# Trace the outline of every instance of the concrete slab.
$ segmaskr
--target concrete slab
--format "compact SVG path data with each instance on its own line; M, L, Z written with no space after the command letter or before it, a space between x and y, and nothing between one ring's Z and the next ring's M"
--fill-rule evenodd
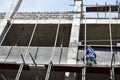
M38 53L36 60L37 63L40 64L48 64L51 56L52 56L52 52L53 48L51 47L40 47ZM61 48L60 47L56 47L55 52L53 56L53 59L52 60L54 64L60 64L58 63L62 64L65 64L67 61L68 48L63 48L62 55L61 52ZM61 56L61 57L60 58L60 56Z
M22 47L24 46L19 47L15 47L14 45L14 47L8 46L2 46L1 48L0 46L0 51L3 53L0 53L0 61L5 61L5 58L7 63L8 62L11 62L22 63L21 53L24 57L25 56L27 47ZM31 53L33 57L36 61L38 64L48 64L49 62L49 60L52 54L53 47L39 47L41 48L35 47L30 47L30 50L29 48L28 53L30 52ZM52 60L54 64L59 64L59 62L62 64L66 63L67 59L67 54L68 50L67 48L63 48L63 52L62 50L63 53L61 54L61 48L59 47L58 46L55 50L55 52L53 56L53 59ZM33 64L33 62L29 54L28 54L26 58L25 62L28 64ZM61 55L61 59L60 60L60 55ZM6 58L8 56L7 60ZM8 55L9 53L9 56Z
M52 51L52 49L47 47L45 49L44 47L40 47L38 51L38 53L36 59L37 64L48 64Z
M6 62L11 62L22 63L21 55L22 53L24 57L25 55L27 46L26 48L25 46L23 47L24 46L14 47L13 48L10 46L1 46L0 49L0 60L1 62L5 61L6 58ZM27 52L30 52L37 63L38 64L48 64L49 62L49 60L52 54L53 47L30 47L29 51ZM99 65L110 65L111 63L111 57L110 48L94 48L95 51L97 55L97 59L96 57L97 63ZM68 49L67 47L63 47L62 55L61 52L61 48L59 47L58 46L55 50L55 52L53 56L53 60L52 58L54 64L66 64L67 62ZM82 58L84 54L84 50L81 48L78 53L78 59L77 64L81 64L82 66L83 62L82 59L80 58ZM115 49L112 50L116 51L115 57L116 61L117 62L115 62L117 66L120 65L120 50L118 49L115 50ZM26 60L24 61L28 64L33 64L33 62L29 54L28 53Z
M53 47L40 47L38 53L36 60L37 63L40 64L48 64L51 56L52 56L52 53ZM52 60L54 64L59 63L60 53L60 48L56 48L55 51L54 56L53 54L53 59Z
M10 46L0 46L0 60L1 62L5 61L5 60L9 54L11 49L13 48Z
M115 55L115 61L116 65L120 65L120 51L117 51Z
M96 59L97 63L97 64L106 65L104 64L110 65L111 63L111 52L109 51L96 51L97 57Z
M29 53L31 53L32 56L35 60L35 56L37 55L37 49L39 48L35 47L30 47L29 49ZM27 64L31 64L32 63L33 65L33 62L30 56L31 55L28 54L25 61Z
M8 56L7 62L11 62L22 63L23 62L21 57L21 53L24 57L25 56L27 47L13 47L12 51L11 52L9 58ZM37 47L31 47L30 49L29 47L28 53L30 52L34 58L37 50ZM26 58L25 62L28 63L33 63L29 55L29 53Z
M59 62L60 59L61 49L60 47L56 47L55 49L55 53L53 54L51 55L53 55L53 59L52 60L54 64L59 64L60 60Z
M61 57L60 64L66 64L67 62L68 50L69 49L64 47L62 52Z

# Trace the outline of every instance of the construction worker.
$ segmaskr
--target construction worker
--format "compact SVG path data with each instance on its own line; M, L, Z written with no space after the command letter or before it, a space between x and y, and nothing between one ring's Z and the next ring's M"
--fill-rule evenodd
M96 64L96 54L94 50L89 46L87 46L86 49L86 56L87 64L90 65Z

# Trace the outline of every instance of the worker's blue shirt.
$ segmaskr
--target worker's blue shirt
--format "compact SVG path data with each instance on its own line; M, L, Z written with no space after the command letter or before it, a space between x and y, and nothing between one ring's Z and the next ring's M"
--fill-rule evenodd
M86 51L86 57L91 57L96 58L96 54L94 50L90 48L87 48Z

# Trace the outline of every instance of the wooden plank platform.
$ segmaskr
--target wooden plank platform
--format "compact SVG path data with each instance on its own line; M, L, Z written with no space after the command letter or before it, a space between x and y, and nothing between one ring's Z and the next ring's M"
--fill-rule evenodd
M90 7L86 7L86 12L108 12L110 9L111 7L111 12L113 12L118 11L118 7L120 6L117 5L109 5L105 6L100 6Z

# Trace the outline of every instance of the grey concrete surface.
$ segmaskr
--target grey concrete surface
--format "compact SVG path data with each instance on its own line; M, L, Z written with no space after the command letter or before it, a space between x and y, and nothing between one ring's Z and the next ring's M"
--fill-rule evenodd
M42 20L51 19L59 19L59 17L60 13L61 13L61 18L64 19L72 20L73 18L73 12L66 12L68 11L64 12L18 12L18 13L14 15L15 19L29 20L33 20L38 19L38 15L39 17L39 19L44 19ZM3 19L5 15L5 13L0 13L0 19Z
M7 62L12 62L21 63L22 61L21 57L20 56L21 52L24 56L25 54L25 52L27 47L23 46L19 46L19 47L17 46L12 48L11 46L1 46L0 49L0 61L3 62L6 58L7 55L8 57L6 61ZM52 52L53 47L30 47L30 50L29 51L35 59L35 60L37 63L38 64L48 64L49 62L50 57ZM33 80L37 78L37 76L40 76L38 77L40 80L44 80L46 71L45 68L41 67L39 67L40 72L41 70L42 75L38 73L38 70L34 68L36 67L30 66L30 70L28 71L23 71L23 72L20 78L22 80ZM110 63L110 59L111 61L110 56L111 56L110 53L110 48L93 48L95 51L97 55L97 64L100 65L107 65L105 64L109 65ZM53 56L53 63L58 64L60 61L60 64L66 64L67 62L68 49L67 47L63 47L63 52L64 53L60 54L61 50L60 46L59 48L58 46L55 51L55 54ZM95 80L105 80L109 77L109 73L107 74L91 74L87 73L86 80L92 80L90 79ZM4 75L8 80L11 79L9 80L14 80L15 76L16 76L17 70L9 70L3 69L1 70L0 68L0 73ZM58 80L64 80L65 74L64 76L65 72L52 72L50 79L51 80L55 79ZM78 60L79 58L78 64L83 64L82 60L80 59L82 58L84 53L83 48L80 48L78 55ZM116 57L116 63L117 61L119 65L120 58L119 60L120 52L119 48L113 50L117 52ZM33 63L29 55L28 54L26 61L27 64L33 64ZM76 80L81 80L82 78L81 79L81 74L82 72L78 73L77 72ZM120 75L115 75L115 80L119 80L120 79ZM9 57L8 54L8 53L10 53ZM60 56L61 54L61 59L60 60ZM1 76L0 79L1 80L2 80ZM73 79L71 78L70 78L70 80ZM73 76L69 76L71 77Z
M68 51L70 49L66 48L63 48L60 61L60 64L66 64L67 63L67 59Z
M9 56L10 53L12 48L11 46L0 46L0 61L3 62L6 60L7 56Z
M0 62L4 62L6 59L6 62L11 62L22 63L22 59L20 55L23 54L24 57L26 52L27 47L23 46L18 46L20 47L16 46L17 47L13 46L15 47L9 46L1 46L0 49ZM38 64L48 64L49 62L49 60L52 54L53 47L30 47L28 51L29 52L30 52L37 63ZM99 65L110 65L111 61L111 57L110 48L93 48L95 51L97 55L97 59L96 57L97 63ZM60 47L56 47L55 52L53 56L53 59L52 60L54 64L66 64L67 62L68 49L67 47L63 47L62 53L61 54L61 49ZM119 47L118 49L114 49L113 53L114 51L115 53L115 62L116 64L114 65L120 65L120 52ZM83 62L81 58L83 57L84 51L83 49L79 49L78 55L78 59L77 64L83 64ZM26 60L24 61L28 64L33 64L33 63L30 56L29 55L28 53Z
M52 56L53 47L40 47L37 55L36 62L39 64L48 64L51 56ZM67 60L67 48L64 48L61 55L61 49L60 47L56 47L55 51L53 55L53 58L52 59L53 63L57 64L61 63L62 64L66 62ZM61 56L61 59L60 57Z
M23 62L21 57L21 53L22 54L24 58L26 53L27 47L23 46L19 47L15 46L10 47L12 46L1 46L0 49L1 53L0 54L0 61L2 62L6 61L5 62L17 63L21 63ZM31 53L37 64L48 64L49 62L49 60L52 55L52 53L53 47L30 47L28 50L27 56L25 60L26 64L33 64L33 62L29 54L30 53ZM56 47L55 52L54 52L52 60L54 64L60 64L58 63L65 64L67 61L68 48L63 48L62 52L61 54L61 49L60 47Z
M28 64L33 63L31 57L30 58L29 53L31 53L34 59L37 49L37 47L29 48L27 53L25 52L27 51L27 47L13 47L12 51L11 51L10 55L7 60L7 62L11 62L22 63L23 62L21 57L21 53L22 54L24 58L26 63ZM26 55L27 54L26 60L25 58L25 54Z
M60 22L62 24L72 24L73 16L73 12L18 12L15 16L14 14L15 20L13 23L14 24L33 24L37 23L38 16L40 16L39 19L38 23L41 24L57 24L59 22L58 17L59 19L59 14L62 13L61 17L62 16L61 20L62 19ZM86 18L86 23L89 24L109 24L109 19L107 18L88 18L90 17ZM117 24L115 23L120 24L120 20L117 18L112 18L111 23L112 24ZM3 17L4 19L5 13L0 13L0 18L2 21ZM81 24L85 24L85 19L82 19Z

